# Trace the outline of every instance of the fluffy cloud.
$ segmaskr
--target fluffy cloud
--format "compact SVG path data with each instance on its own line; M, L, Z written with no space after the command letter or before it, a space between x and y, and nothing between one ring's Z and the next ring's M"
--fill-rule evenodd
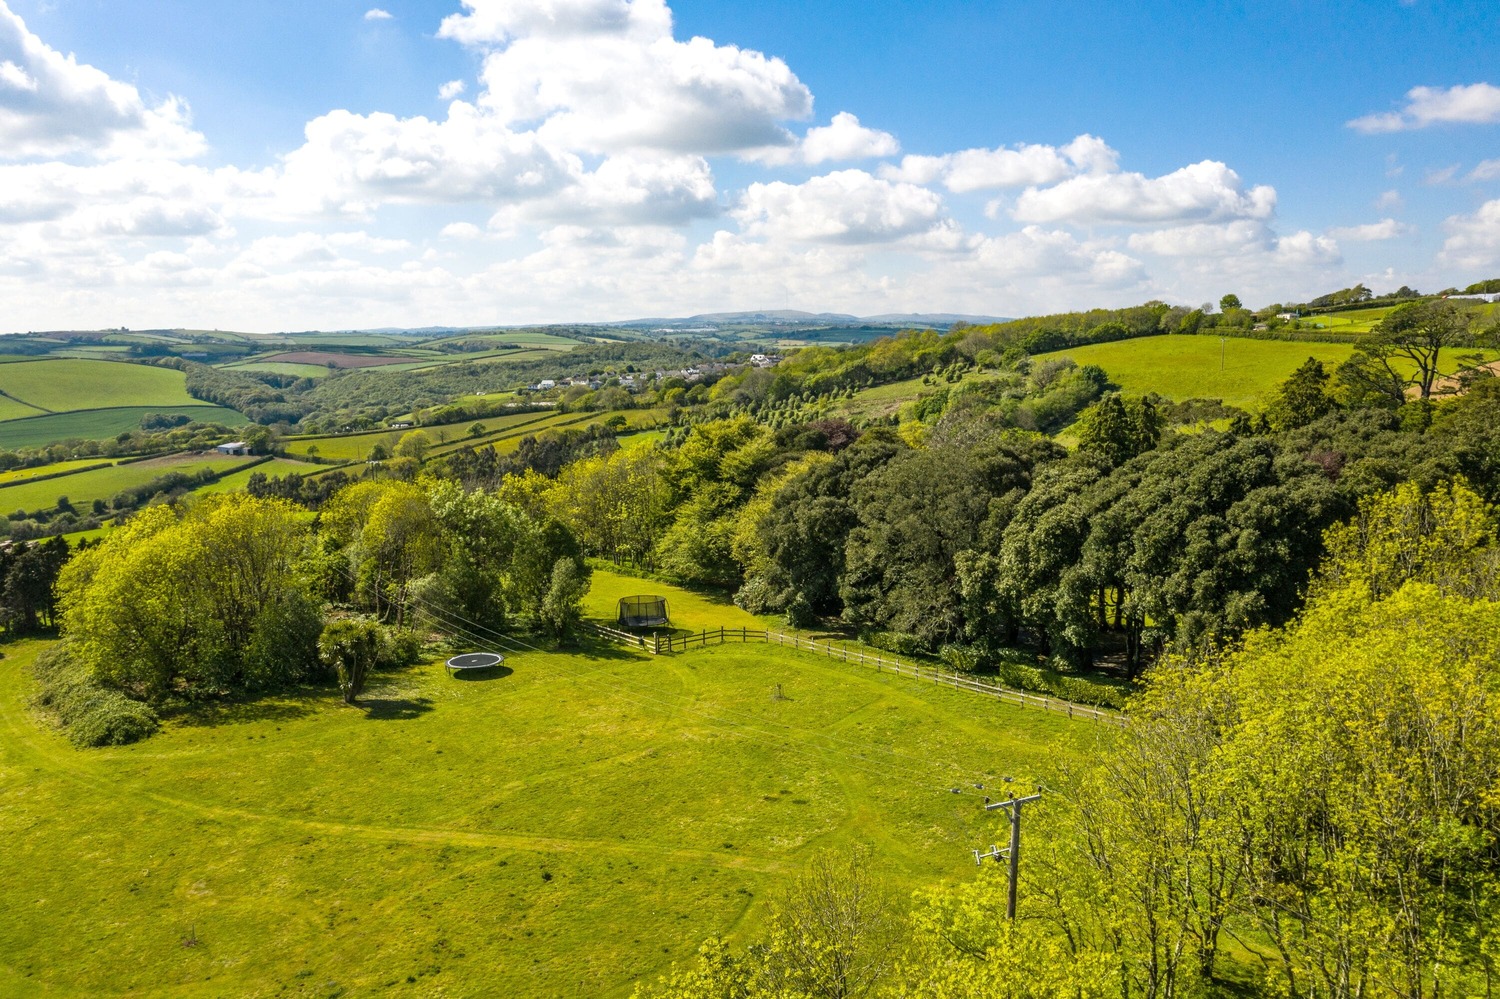
M923 185L941 182L950 192L963 193L987 189L1048 185L1083 172L1099 174L1115 171L1119 155L1102 140L1090 135L1080 135L1063 147L1028 143L992 149L971 149L940 156L906 156L899 166L883 168L882 177Z
M840 112L834 116L830 124L808 129L802 140L793 146L779 145L746 153L745 158L775 165L783 165L798 162L810 164L875 158L895 155L901 149L898 140L889 133L863 126L856 115L846 112Z
M1020 222L1065 223L1176 224L1267 218L1274 212L1277 197L1273 188L1263 185L1243 190L1239 176L1222 162L1204 161L1152 180L1139 173L1100 173L1077 176L1047 188L1030 187L1019 196L1013 214Z
M1467 269L1493 268L1500 265L1500 198L1483 203L1472 215L1455 215L1445 220L1443 227L1447 235L1438 257L1441 263Z
M1128 246L1133 250L1169 257L1221 257L1253 252L1265 252L1275 247L1275 236L1263 222L1252 220L1239 220L1224 224L1195 224L1132 234L1127 241Z
M567 186L581 169L575 158L544 146L533 134L513 132L469 103L454 101L442 122L420 117L401 118L383 112L363 116L339 109L312 120L305 128L306 144L285 157L279 190L281 206L289 213L327 212L364 215L386 202L427 203L525 198L546 195Z
M367 21L381 21L393 19L393 15L389 12L380 8L373 8L366 11L362 18Z
M1378 222L1346 227L1336 227L1329 230L1328 235L1338 240L1361 242L1371 242L1388 240L1411 234L1415 231L1414 227L1387 217Z
M750 153L763 148L793 145L794 139L780 122L805 118L812 110L812 95L782 60L697 37L682 42L673 37L671 16L663 0L465 0L468 13L445 18L439 34L486 51L479 103L507 126L534 128L542 140L559 148L596 153L648 150L697 154Z
M507 231L520 222L569 223L596 226L678 225L721 213L709 164L697 156L672 157L623 155L606 158L593 172L575 174L570 184L549 196L516 202L501 209L491 221L491 229Z
M1408 91L1406 105L1398 111L1372 113L1347 122L1348 127L1369 134L1387 133L1427 127L1434 124L1488 124L1500 122L1500 87L1482 82L1445 88L1418 86Z
M191 129L187 106L175 97L149 107L134 86L110 78L107 74L47 46L0 0L0 159L28 159L85 154L105 159L127 156L184 158L199 155L204 149L203 137Z
M1016 232L982 240L973 256L976 269L993 277L1006 279L1050 277L1065 281L1084 281L1091 285L1116 287L1136 284L1145 278L1145 270L1140 260L1106 246L1081 242L1072 234L1062 230L1047 230L1031 224Z
M942 199L931 191L916 185L886 181L859 170L844 170L813 178L799 185L777 182L751 184L732 213L747 234L795 241L858 244L890 242L930 232L941 225Z

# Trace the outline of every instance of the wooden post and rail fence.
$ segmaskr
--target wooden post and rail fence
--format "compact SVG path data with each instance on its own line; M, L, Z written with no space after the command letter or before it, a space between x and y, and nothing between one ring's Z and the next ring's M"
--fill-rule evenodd
M1070 717L1123 727L1128 723L1121 713L1080 704L1063 699L1018 691L972 676L928 666L903 662L863 651L766 630L721 627L679 636L641 636L608 626L591 624L590 628L600 637L638 648L654 655L670 654L732 642L773 644L823 655L849 663L875 668L876 672L887 672L990 697L1005 703L1066 715Z

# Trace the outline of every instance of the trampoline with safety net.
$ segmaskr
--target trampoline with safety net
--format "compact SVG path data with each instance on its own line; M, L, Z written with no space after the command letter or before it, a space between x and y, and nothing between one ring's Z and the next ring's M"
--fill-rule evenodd
M641 627L660 627L669 624L667 602L664 597L656 595L635 595L621 598L618 603L618 623L622 626L630 628Z

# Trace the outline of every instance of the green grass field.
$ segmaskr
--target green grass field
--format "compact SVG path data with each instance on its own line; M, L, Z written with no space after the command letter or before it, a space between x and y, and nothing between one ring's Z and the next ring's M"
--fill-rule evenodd
M0 421L11 420L19 418L42 415L44 411L36 407L28 405L8 396L0 396Z
M1037 360L1066 356L1081 364L1098 364L1126 394L1135 395L1156 392L1177 401L1191 398L1222 399L1226 404L1259 410L1265 398L1310 356L1321 361L1329 371L1351 355L1352 345L1227 338L1222 341L1218 336L1188 336L1164 335L1086 346L1039 356Z
M262 372L312 378L325 377L331 373L330 369L323 365L283 362L251 362L245 363L221 365L225 370Z
M0 486L22 483L40 477L74 472L79 469L102 464L113 464L115 459L96 457L56 462L30 468L17 468L0 473Z
M66 496L74 506L84 508L95 499L108 500L123 490L146 484L152 480L171 471L178 471L190 474L209 468L233 469L251 460L244 457L217 455L190 455L184 454L71 474L38 482L25 482L0 488L0 511L8 512L18 510L34 511L52 509L60 496Z
M1300 321L1304 325L1324 329L1331 332L1352 333L1361 333L1368 332L1392 310L1393 305L1374 308L1344 311L1303 317Z
M518 413L418 428L410 428L331 436L290 438L286 440L287 453L294 456L307 456L315 446L319 457L343 461L365 460L377 442L390 448L413 429L422 429L435 446L464 439L475 422L482 423L489 433L535 424L556 418L559 414L546 411Z
M861 841L873 847L879 877L898 890L972 876L971 847L994 840L998 825L973 796L951 796L946 788L1007 773L1055 782L1060 763L1111 737L1106 729L765 645L727 646L653 660L613 647L511 655L509 675L454 680L436 663L380 678L359 707L344 707L331 687L177 715L158 736L133 747L78 751L26 709L33 644L20 644L0 664L0 993L14 997L143 994L174 996L624 996L718 932L740 941L757 931L767 903L817 850Z
M197 494L215 493L245 489L251 476L260 472L269 478L297 474L306 476L321 470L321 466L305 462L282 458L272 458L271 460L225 475L217 481L194 491Z
M195 401L185 390L185 374L172 369L101 360L55 359L0 365L0 390L14 399L39 409L56 412L107 407L192 405Z
M53 442L77 438L94 440L112 437L120 433L140 429L142 416L152 413L188 415L194 421L239 426L248 422L242 414L227 408L200 403L193 405L136 406L61 413L0 422L0 448L40 447Z

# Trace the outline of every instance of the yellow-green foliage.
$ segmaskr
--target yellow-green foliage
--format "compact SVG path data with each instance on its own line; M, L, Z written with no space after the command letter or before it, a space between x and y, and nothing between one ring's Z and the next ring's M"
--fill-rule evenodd
M254 683L246 678L267 663L251 662L269 637L263 626L276 609L305 595L296 564L309 530L296 507L285 501L255 499L241 492L207 497L183 511L167 506L148 507L109 534L101 543L77 554L62 571L57 587L68 651L77 669L99 683L124 690L145 701L159 703L175 692L210 693ZM275 654L295 666L296 648L280 647Z

